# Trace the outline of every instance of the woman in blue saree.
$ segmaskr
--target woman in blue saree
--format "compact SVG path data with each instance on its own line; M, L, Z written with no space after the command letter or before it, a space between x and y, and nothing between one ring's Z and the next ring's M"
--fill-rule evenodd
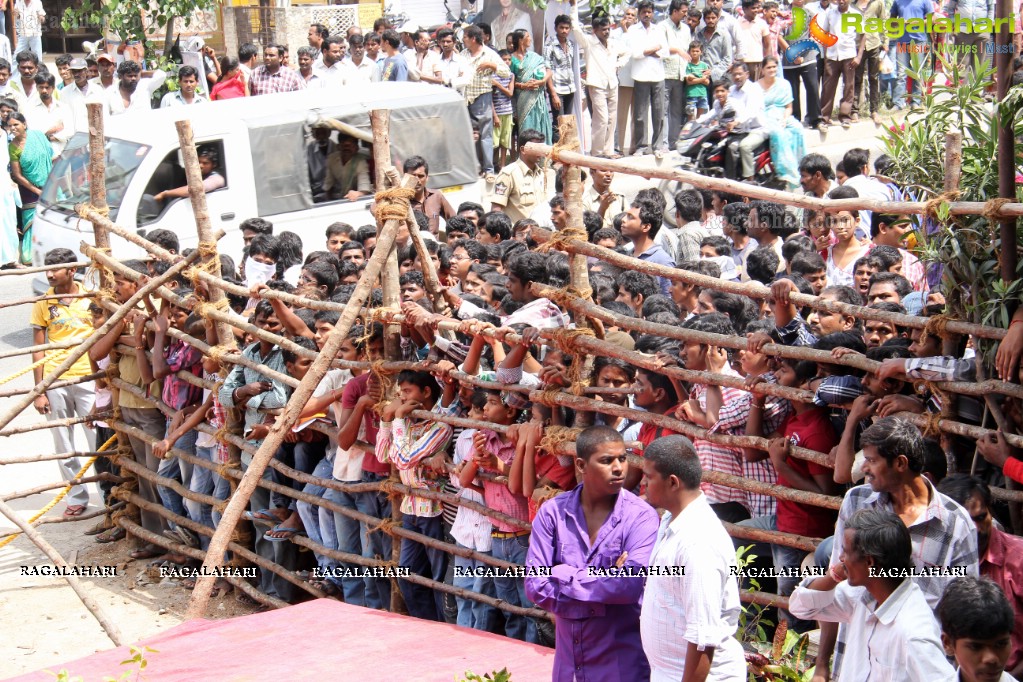
M546 91L547 83L551 76L542 56L530 50L532 40L530 32L520 29L512 33L513 54L510 67L515 77L515 118L518 131L534 129L544 135L546 144L550 144L552 139L552 123L547 104Z
M793 98L792 89L786 81L778 77L779 63L775 57L767 57L763 63L763 75L757 83L762 90L764 111L761 119L765 128L770 134L770 148L772 160L776 175L792 189L799 187L799 178L798 165L805 152L803 133L801 124L792 116Z
M32 227L37 203L53 165L53 149L45 134L37 130L28 130L25 117L19 113L12 113L8 122L8 129L13 137L8 147L11 165L11 176L19 187L22 203L22 223L20 253L22 263L31 264Z

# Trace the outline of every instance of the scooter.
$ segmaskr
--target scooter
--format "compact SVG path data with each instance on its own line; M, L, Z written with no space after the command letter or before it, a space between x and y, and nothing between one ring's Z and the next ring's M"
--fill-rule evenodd
M683 127L676 148L683 158L683 162L679 167L702 175L732 179L738 179L735 173L726 173L728 146L737 137L727 130L727 124L735 119L735 111L729 107L722 112L721 118L717 124L702 123L692 120ZM774 171L770 150L769 142L765 142L754 150L754 182L759 185L780 188L781 184Z

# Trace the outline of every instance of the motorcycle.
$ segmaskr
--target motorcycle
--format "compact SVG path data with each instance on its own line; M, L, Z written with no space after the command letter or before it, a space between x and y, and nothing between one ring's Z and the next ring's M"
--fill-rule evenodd
M737 173L728 167L728 146L738 136L728 131L727 124L734 120L736 113L731 107L726 107L717 123L702 123L692 120L683 127L676 148L684 160L679 168L711 177L720 177L734 180L738 179ZM753 181L758 185L782 189L783 184L776 175L771 158L769 142L766 141L753 150L754 170ZM737 157L733 163L738 164Z

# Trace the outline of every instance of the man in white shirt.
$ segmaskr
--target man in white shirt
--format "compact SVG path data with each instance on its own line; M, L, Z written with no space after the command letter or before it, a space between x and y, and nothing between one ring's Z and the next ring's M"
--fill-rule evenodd
M167 93L161 100L161 108L192 105L209 101L206 97L196 92L199 82L198 70L194 67L186 65L180 68L178 73L179 90Z
M133 60L126 60L117 67L117 73L119 80L118 87L106 91L106 113L110 115L118 115L131 111L142 111L150 109L153 93L161 87L166 79L166 73L161 70L152 71L150 76L142 78L141 66Z
M431 37L428 31L420 30L415 36L414 51L405 54L411 59L420 75L420 81L435 84L442 84L442 79L437 73L437 68L439 61L439 55L430 49Z
M869 149L851 149L845 154L838 167L845 176L843 186L852 187L863 198L887 202L893 201L893 196L889 187L872 177L869 172ZM859 238L867 238L871 233L872 210L859 210L860 224L857 232L863 231Z
M454 32L450 29L445 28L438 31L436 37L440 50L440 55L435 68L435 73L441 78L442 84L462 93L465 87L471 79L471 73L464 57L455 50L455 39Z
M657 439L645 449L643 469L647 482L647 500L653 507L665 509L650 560L651 573L646 579L640 622L643 648L651 667L650 682L663 682L694 679L722 682L743 682L746 678L746 664L741 646L734 636L741 610L737 578L734 545L701 490L702 467L692 442L684 436L674 435ZM684 575L674 574L683 568Z
M851 27L843 31L843 15L860 15L859 10L851 6L849 0L838 0L836 4L829 8L818 17L818 24L821 29L836 36L838 40L834 45L826 49L821 100L822 123L818 127L823 133L830 124L839 77L844 82L839 111L839 119L844 128L850 128L853 103L856 71L864 56L866 34L857 34Z
M40 61L33 52L24 50L17 53L15 58L17 62L18 76L11 79L9 83L15 94L16 99L21 106L34 92L35 86L34 79L39 70Z
M15 54L27 50L35 54L41 63L43 59L42 38L42 26L45 19L46 13L41 0L15 0L13 7L17 40Z
M726 177L733 178L741 177L736 173L741 172L743 177L752 176L752 150L770 138L769 134L762 126L760 114L763 110L763 100L762 89L756 83L749 80L749 73L746 64L740 61L734 64L731 71L733 84L729 91L728 100L736 112L734 133L744 135L729 142L726 154ZM742 159L743 168L736 169L738 159Z
M586 61L586 81L587 94L592 105L591 154L611 157L614 153L614 123L617 119L619 81L617 75L617 70L625 61L627 54L618 41L610 37L610 19L604 14L591 14L592 36L581 29L576 2L572 0L570 14L573 36L577 44L584 48Z
M54 97L55 85L55 79L52 74L44 73L38 73L35 77L35 92L27 100L23 108L23 112L26 118L30 129L38 130L45 133L52 146L55 159L63 150L72 130L70 123L65 125L67 111Z
M240 45L238 57L240 69L246 89L248 94L249 84L252 74L258 63L259 49L254 43L248 42Z
M688 49L692 39L690 29L685 20L688 12L688 3L683 0L671 0L669 7L669 16L661 24L664 31L668 56L664 58L665 84L668 111L667 142L669 148L673 148L678 139L685 115L686 102L685 91L685 83L686 67L689 60Z
M375 82L379 81L379 71L376 63L367 56L363 37L360 33L349 37L349 55L342 61L343 83L347 85Z
M314 66L314 48L307 46L302 46L297 51L297 61L299 74L305 82L306 89L323 87L324 82L315 71Z
M70 66L73 78L73 83L65 87L62 93L62 102L67 108L68 114L65 120L71 125L71 133L88 130L88 121L87 102L101 102L102 87L88 78L88 63L83 59L77 58L72 60Z
M844 526L844 548L841 555L841 564L834 564L825 576L806 579L793 593L789 601L789 609L796 617L846 623L847 628L844 661L840 679L857 680L884 680L888 682L931 682L949 678L954 671L946 660L941 643L939 626L924 594L910 573L916 569L912 557L912 543L909 530L896 514L886 510L865 508L855 512Z
M330 88L339 87L345 83L345 70L343 64L343 37L336 35L331 35L323 41L321 53L322 65L314 67L314 72L321 80L323 87Z
M662 60L669 55L663 28L653 23L654 6L652 0L641 0L637 5L639 22L631 27L627 34L632 54L632 76L634 81L633 100L633 143L637 155L649 154L653 147L658 158L662 157L667 145L664 130L664 66ZM652 129L649 144L646 144L648 113L652 120Z

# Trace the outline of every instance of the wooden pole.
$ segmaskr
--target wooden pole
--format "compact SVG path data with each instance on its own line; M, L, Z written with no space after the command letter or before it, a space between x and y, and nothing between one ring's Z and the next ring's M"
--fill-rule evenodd
M214 233L210 219L190 120L176 122L176 125L189 191L189 195L197 228L200 256L199 267L211 272L219 278L221 273L219 254L215 246L218 239ZM218 344L224 347L235 346L235 338L230 328L224 321L215 320ZM227 298L223 289L215 285L208 286L210 303L215 306L223 305Z
M719 190L754 199L766 200L820 212L832 213L845 210L868 210L896 214L929 214L928 202L893 202L861 198L849 199L819 199L811 196L770 189L756 185L720 178L714 178L687 171L673 169L669 166L657 167L647 167L627 159L614 160L595 157L569 151L555 151L552 146L529 142L527 148L548 157L553 161L643 177L647 179L655 178L687 183L699 189ZM984 213L988 206L985 202L949 202L950 215L979 215ZM1023 203L1007 203L992 211L999 217L1023 217Z
M84 586L77 576L68 574L63 576L85 606L101 626L113 643L117 646L121 646L123 642L123 637L119 629L92 595L90 589ZM40 533L18 515L16 511L3 501L0 501L0 513L19 528L24 535L30 539L49 559L53 566L63 569L68 569L69 565L59 552L42 537Z
M106 198L105 175L105 140L103 104L94 102L86 103L89 129L89 145L90 161L89 165L90 203L97 213L105 217L110 213ZM109 232L103 224L93 222L94 243L98 250L111 254ZM102 289L109 291L113 288L113 280L108 271L100 267L100 285Z
M9 270L0 270L0 277L34 274L53 270L71 268L82 268L87 267L91 264L87 262L75 262L77 263L55 264L57 265L30 267L21 269Z
M204 564L205 571L211 574L202 576L197 582L186 615L186 619L201 617L205 612L215 580L211 572L222 564L227 543L264 471L282 443L286 434L297 420L301 410L326 372L357 317L393 246L399 225L398 220L388 220L378 236L377 247L340 319L325 341L324 347L289 400L282 415L278 418L257 450L243 478L225 510L216 532L211 540ZM401 185L410 189L416 180L407 175Z
M387 187L387 170L391 165L391 159L389 139L389 112L385 110L374 110L369 113L374 141L373 151L376 162L377 187ZM399 266L397 256L397 241L395 240L388 253L382 280L383 295L382 299L383 307L387 309L400 310ZM384 326L384 360L395 361L401 357L400 340L400 326L388 322ZM399 614L406 611L402 595L399 589L392 589L390 610ZM392 496L391 520L399 525L402 521L400 506ZM392 542L392 561L397 565L400 560L400 542ZM389 480L393 483L399 480L397 468L392 464L390 468ZM376 249L380 249L381 245L378 237ZM378 225L382 222L378 219Z
M41 301L53 300L70 299L92 298L98 295L97 292L87 292L85 293L62 295L56 294L39 296L21 299L0 303L0 309L14 306L30 304Z
M29 393L13 402L0 418L0 429L6 426L19 414L33 402L36 397L43 394L51 384L57 380L66 372L115 325L119 323L137 303L164 283L171 280L197 259L199 255L197 250L173 265L161 275L153 278L141 288L93 334L71 350L65 359L33 389Z
M1009 27L1010 19L1015 18L1016 22L1023 21L1023 17L1015 16L1012 0L996 0L995 11L995 26L1001 19L1004 23L994 37L997 93L996 102L996 112L1008 93L1011 85L1013 55L1012 51L1013 36ZM1016 174L1014 123L1012 114L1005 116L999 115L997 135L998 180L999 198L1015 202L1016 192L1015 178ZM999 222L999 233L1000 237L999 258L1001 277L1007 283L1016 279L1017 262L1016 219L1017 215L1002 211Z

